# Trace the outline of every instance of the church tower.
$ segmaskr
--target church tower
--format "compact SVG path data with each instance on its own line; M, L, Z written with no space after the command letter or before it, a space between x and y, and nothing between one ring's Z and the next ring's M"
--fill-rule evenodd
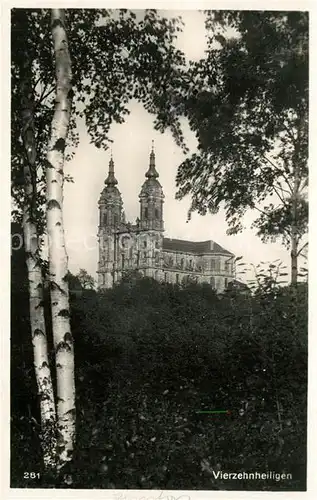
M116 234L119 226L124 216L123 211L123 204L121 194L117 187L118 182L114 173L114 162L111 154L109 165L109 171L108 176L105 181L105 186L101 194L99 201L99 230L98 234L99 242L98 284L99 288L111 288L115 279L115 265L117 254L116 246L117 242Z
M139 197L140 203L140 216L139 227L141 231L142 247L142 255L146 262L145 269L145 275L157 279L161 279L163 260L163 238L164 230L163 211L164 195L162 187L158 179L159 175L155 166L155 157L153 141L152 142L152 149L150 155L149 167L145 175L146 179L142 186Z
M158 179L159 175L155 166L155 156L153 142L152 140L152 150L150 156L150 161L148 170L145 175L147 179L143 184L139 197L140 201L140 228L145 229L160 231L164 231L163 212L164 195L162 187Z

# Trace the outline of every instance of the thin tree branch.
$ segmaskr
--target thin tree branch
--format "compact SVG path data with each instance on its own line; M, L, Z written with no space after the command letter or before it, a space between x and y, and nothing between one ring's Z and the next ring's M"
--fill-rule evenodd
M299 192L302 192L308 185L308 177L306 177L303 182L303 185L301 186L299 186Z
M41 76L39 76L39 77L34 84L32 91L34 95L37 86L38 84L41 80Z
M292 196L292 193L286 189L281 186L279 182L280 181L277 181L278 185L278 188L282 190L281 191L285 192L288 196Z
M301 250L298 250L297 255L298 257L301 253L305 248L306 247L308 246L308 242L306 242L300 249Z
M283 197L281 196L277 190L276 186L274 184L272 185L273 189L283 205L285 206L285 201Z
M265 160L266 161L271 164L271 165L274 169L276 171L283 177L290 190L291 194L292 192L292 187L289 182L289 180L281 168L280 168L271 160L263 154L262 155L262 156Z
M279 171L280 173L280 168L267 157L265 156L267 155L262 154L262 156L266 161L272 165L274 169Z
M251 208L253 208L261 213L266 216L268 215L267 212L266 212L262 210L256 206L255 205Z
M51 94L56 90L54 89L56 88L52 87L51 90L48 91L47 94L42 96L42 102Z
M291 128L289 128L284 122L283 124L284 126L286 131L290 138L294 143L295 144L298 139L295 136L291 130Z

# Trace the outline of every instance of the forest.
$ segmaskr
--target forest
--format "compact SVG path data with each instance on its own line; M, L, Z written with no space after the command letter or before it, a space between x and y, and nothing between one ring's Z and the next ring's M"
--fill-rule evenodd
M188 61L175 42L184 25L181 18L150 9L143 11L93 9L11 9L11 190L13 203L11 235L11 486L17 488L116 488L297 491L306 490L307 375L307 331L308 297L307 268L301 265L308 252L308 12L235 11L204 11L207 49L200 61ZM75 157L79 139L77 123L81 118L95 148L109 150L112 123L124 123L131 101L139 101L152 116L155 131L169 132L185 156L175 178L176 199L190 198L189 219L194 211L201 216L223 210L229 235L244 231L244 216L249 210L258 215L251 226L264 243L278 240L289 252L290 274L278 262L261 263L255 269L255 278L243 290L232 286L219 295L208 285L173 285L130 274L106 292L94 289L93 280L84 269L73 275L69 270L63 213L64 183L74 181L67 174L67 161ZM217 472L268 471L291 475L290 480L224 480ZM197 139L197 151L191 155L182 128L184 118ZM235 264L245 265L238 256Z

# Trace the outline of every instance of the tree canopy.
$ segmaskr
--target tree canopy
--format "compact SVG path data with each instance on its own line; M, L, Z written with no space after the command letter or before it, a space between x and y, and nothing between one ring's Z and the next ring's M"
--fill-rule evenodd
M72 112L68 139L67 158L71 157L78 143L77 118L84 118L92 143L107 150L109 143L109 131L112 123L122 123L129 112L129 101L136 98L151 113L155 115L155 127L160 130L170 127L177 142L182 143L181 127L171 110L176 107L168 88L177 84L177 80L184 70L184 55L172 44L182 25L181 20L177 18L166 19L153 10L145 10L143 15L123 9L113 11L104 9L66 9L66 19L72 65ZM17 209L14 215L18 218L24 197L22 166L24 155L21 137L21 100L23 96L22 73L25 52L32 63L33 72L32 77L37 156L35 176L39 187L37 199L39 208L43 205L45 190L44 174L46 153L54 101L54 70L51 51L50 32L50 9L12 9L12 53L11 60L12 76L11 80L12 98L11 106L12 162L12 192ZM39 223L44 215L39 212Z
M190 210L204 214L208 211L217 212L221 206L225 208L226 218L229 225L229 235L243 229L243 216L247 209L257 209L260 214L254 225L264 241L281 236L285 244L290 246L292 241L296 243L296 253L300 239L307 232L308 209L307 205L308 149L308 15L304 12L234 11L214 11L206 13L206 25L208 36L208 49L204 58L191 64L189 93L185 99L185 112L199 142L199 152L186 160L179 167L177 177L178 199L191 194L192 201Z

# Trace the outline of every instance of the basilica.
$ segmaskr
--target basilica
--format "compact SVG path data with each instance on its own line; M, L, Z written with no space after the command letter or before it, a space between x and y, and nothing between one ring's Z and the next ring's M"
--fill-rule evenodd
M163 213L164 195L155 164L155 154L152 146L148 170L139 195L140 209L140 215L134 223L127 222L124 215L122 196L117 186L118 182L115 176L113 158L110 159L108 176L105 181L105 185L99 200L99 229L98 233L99 243L98 281L99 289L110 288L127 273L136 272L145 277L150 277L160 281L178 284L189 282L208 283L219 292L223 291L234 278L233 265L234 255L212 240L204 241L190 241L164 237L164 228Z

